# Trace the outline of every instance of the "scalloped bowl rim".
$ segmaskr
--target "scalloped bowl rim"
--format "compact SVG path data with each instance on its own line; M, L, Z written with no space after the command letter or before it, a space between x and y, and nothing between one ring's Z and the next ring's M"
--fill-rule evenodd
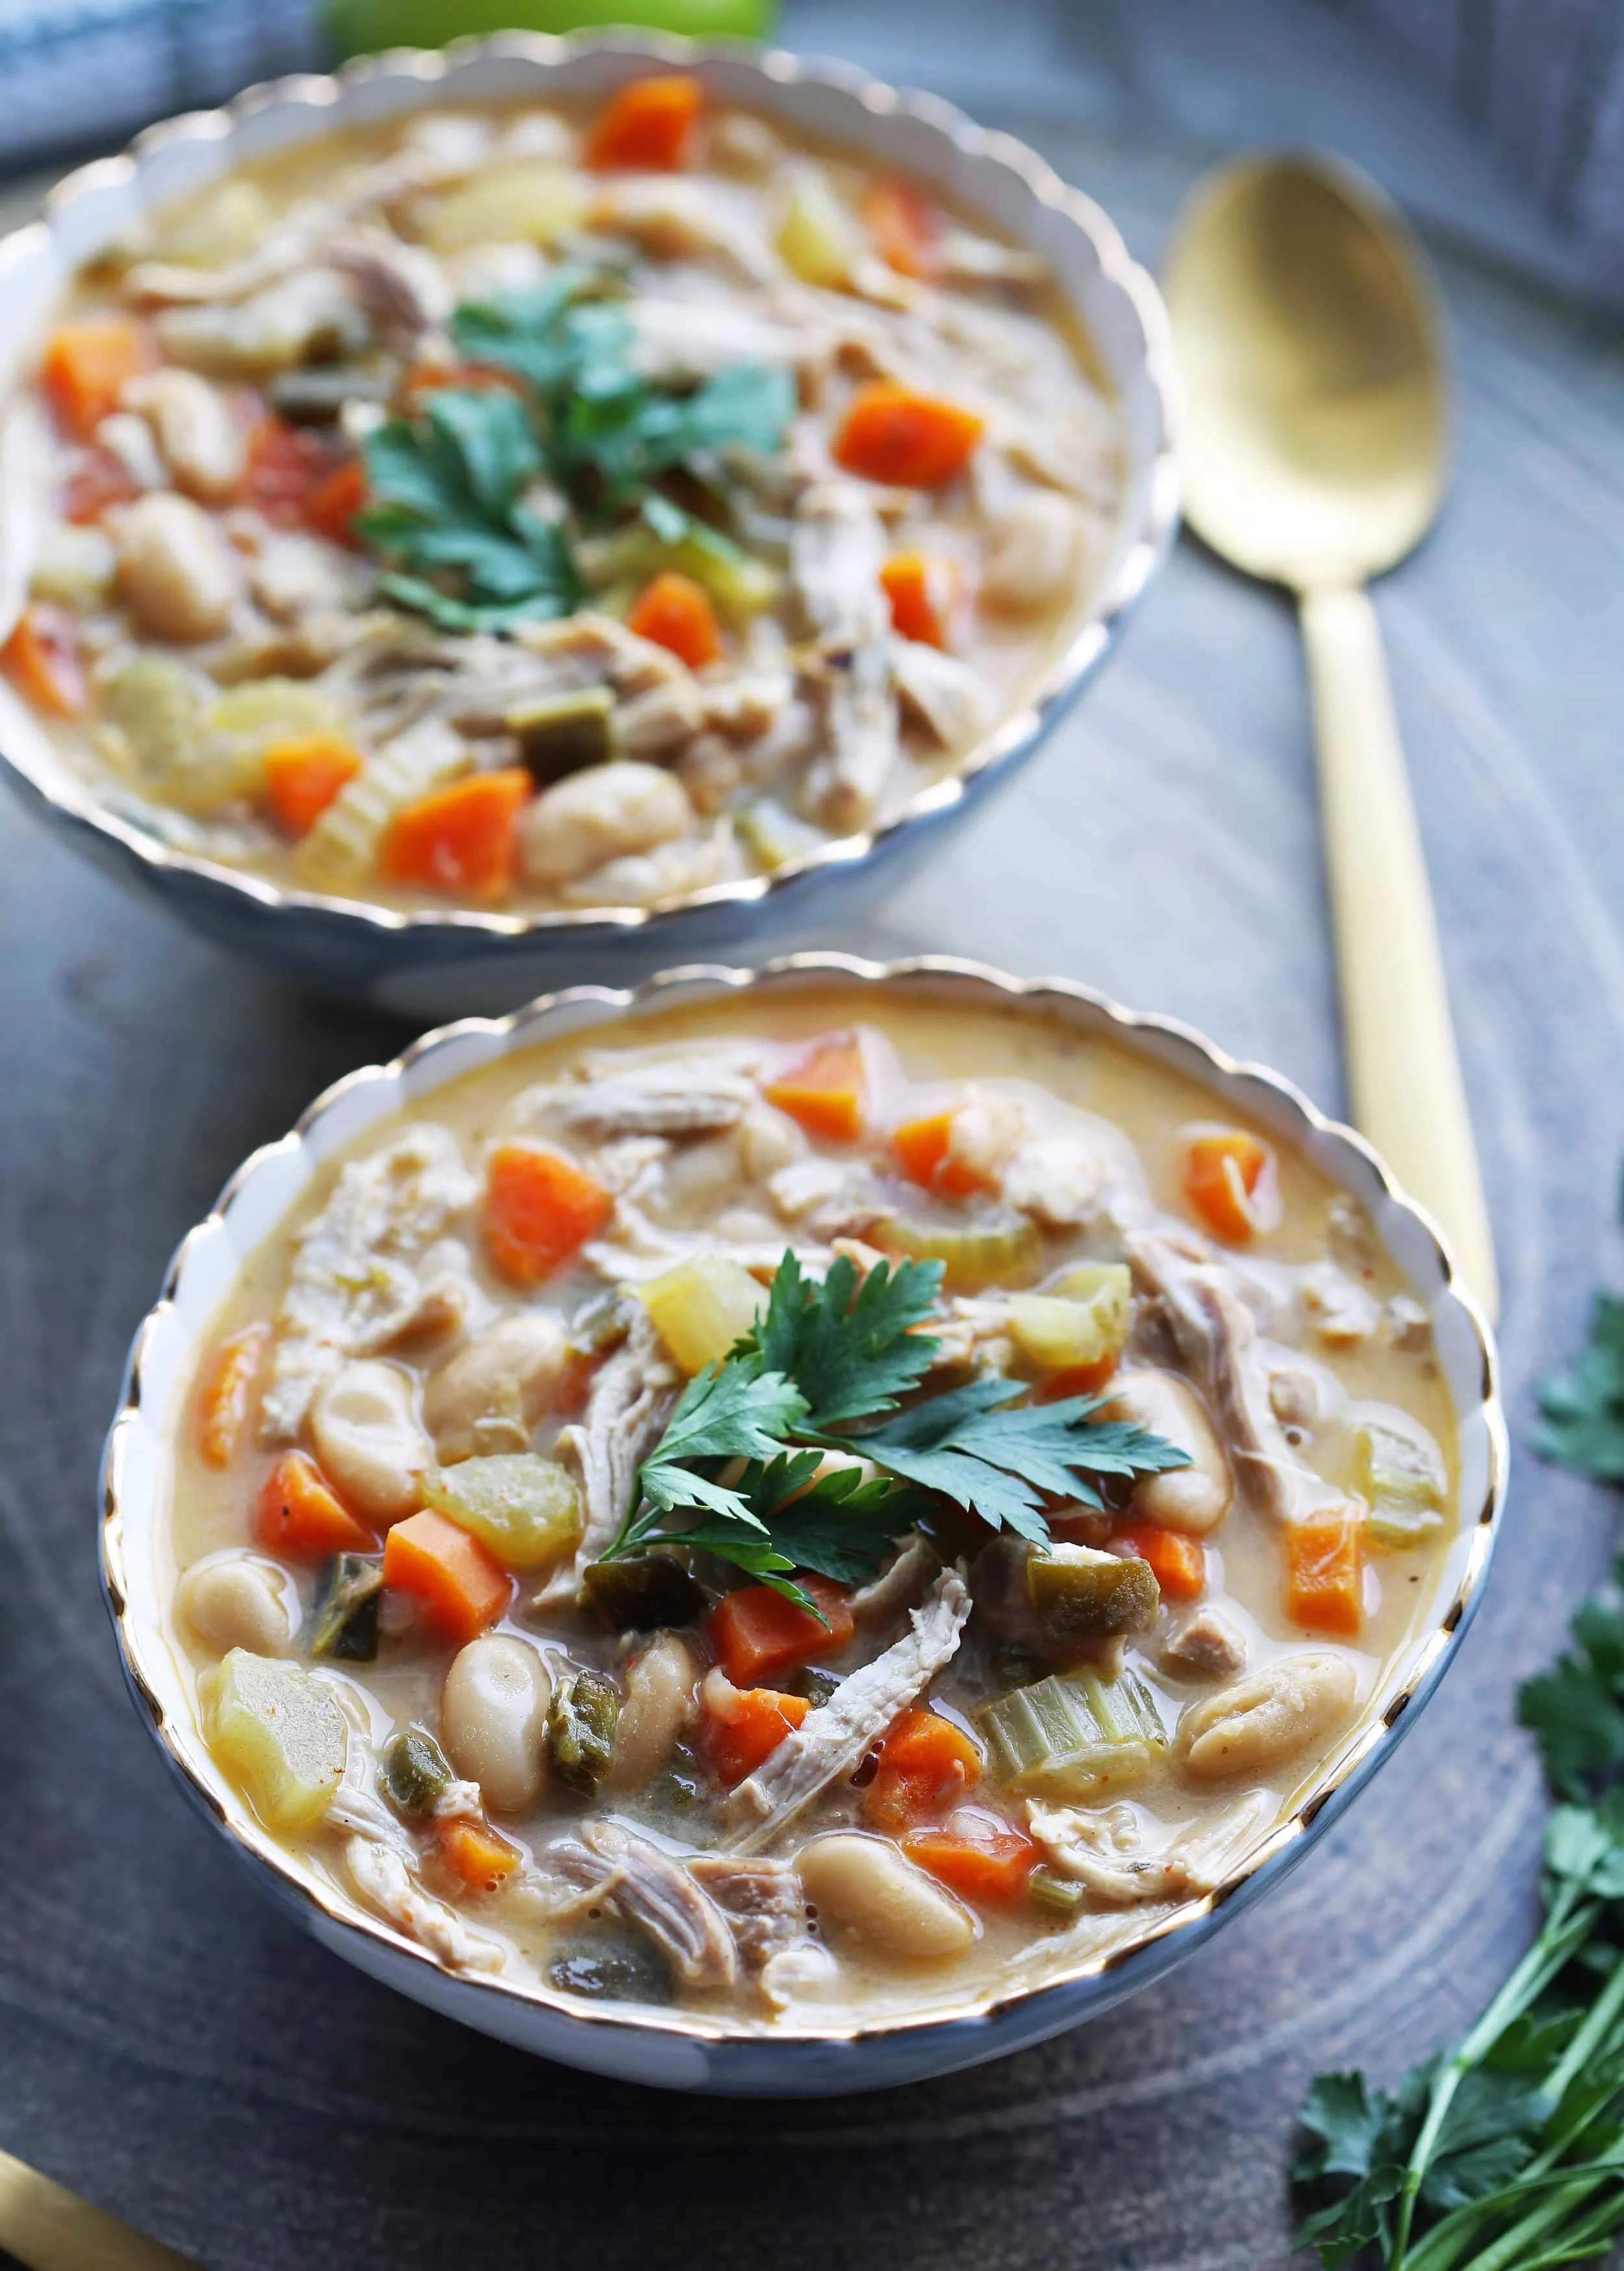
M158 1302L137 1333L103 1463L102 1578L127 1679L159 1747L194 1801L316 1935L349 1960L475 2026L571 2062L678 2086L796 2089L873 2086L861 2069L864 2047L891 2043L905 2077L973 2063L1056 2032L1146 1984L1295 1861L1384 1757L1437 1683L1480 1596L1505 1493L1508 1453L1492 1336L1429 1217L1403 1194L1362 1136L1323 1114L1282 1076L1232 1058L1181 1021L1130 1012L1092 989L1062 979L1020 980L982 964L930 955L883 964L832 953L800 953L753 968L689 964L622 989L583 985L543 996L504 1018L469 1018L427 1033L389 1064L354 1070L320 1095L285 1136L255 1151L226 1185L213 1210L176 1248ZM1365 1201L1384 1248L1429 1312L1455 1405L1461 1456L1459 1523L1427 1626L1384 1671L1353 1728L1297 1805L1216 1887L1114 1947L1013 1989L990 1984L960 2002L822 2025L733 2028L706 2014L587 2005L540 1986L454 1970L372 1911L304 1870L261 1826L210 1758L184 1695L184 1679L162 1634L152 1553L161 1530L163 1446L175 1422L174 1391L242 1263L285 1217L329 1157L359 1133L467 1072L576 1031L604 1034L627 1016L661 1006L822 987L910 989L972 1000L1005 999L1018 1014L1047 1013L1189 1072L1302 1148L1333 1180ZM627 2044L654 2036L703 2045L701 2062L644 2074ZM797 2074L796 2059L830 2046L853 2053L827 2073ZM147 1614L133 1610L129 1534L144 1524L138 1582Z
M0 768L58 819L93 832L159 885L182 878L211 897L246 899L263 912L322 916L371 940L441 934L449 941L615 938L721 907L755 905L828 871L862 863L913 826L946 815L1036 747L1102 659L1171 544L1179 517L1175 435L1178 388L1165 311L1155 287L1102 210L1012 135L979 126L941 97L894 87L841 61L649 33L553 34L515 32L458 40L443 49L397 48L352 61L332 73L296 75L253 86L219 108L183 114L146 128L117 156L93 160L64 177L47 197L44 216L0 240L0 280L8 278L90 200L139 187L145 171L181 145L204 146L224 165L278 106L308 112L310 126L272 145L296 144L346 124L432 108L441 101L491 99L489 86L463 85L508 63L530 75L515 94L535 93L577 66L683 65L772 93L803 88L835 103L854 127L864 116L899 121L905 130L935 139L944 161L1014 179L1028 195L1030 212L1057 214L1087 246L1103 290L1116 292L1139 336L1131 380L1147 388L1154 429L1137 474L1143 510L1120 512L1114 528L1115 568L1063 650L1044 667L1027 698L947 774L866 831L831 840L764 875L735 879L641 905L506 913L462 907L405 909L282 887L256 874L173 845L105 805L53 752L19 701L0 684L0 721L8 710L47 754L43 762L0 747ZM0 398L11 374L0 368Z

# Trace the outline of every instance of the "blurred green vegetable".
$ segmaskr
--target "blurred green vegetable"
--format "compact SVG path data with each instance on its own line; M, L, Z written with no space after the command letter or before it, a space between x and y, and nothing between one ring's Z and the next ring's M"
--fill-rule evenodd
M439 46L458 37L512 29L528 29L555 33L612 26L632 26L675 33L696 38L761 40L770 33L776 12L771 0L329 0L323 14L329 38L342 56L398 46Z

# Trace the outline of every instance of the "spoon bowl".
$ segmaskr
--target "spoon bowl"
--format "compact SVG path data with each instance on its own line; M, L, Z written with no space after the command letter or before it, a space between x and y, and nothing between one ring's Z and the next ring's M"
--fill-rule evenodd
M1187 518L1209 547L1245 572L1290 587L1299 602L1313 704L1327 874L1336 942L1351 1114L1444 1230L1487 1314L1498 1304L1494 1254L1454 1037L1427 872L1367 579L1393 567L1424 535L1441 505L1448 471L1450 419L1442 322L1420 247L1378 190L1337 160L1284 153L1224 168L1193 197L1176 229L1163 280L1189 404L1183 455Z
M1220 175L1186 212L1163 279L1188 394L1184 442L1185 514L1204 541L1250 573L1301 591L1331 583L1360 583L1390 568L1422 538L1442 504L1450 451L1447 376L1442 324L1419 249L1398 214L1358 176L1320 160L1287 157L1247 161Z

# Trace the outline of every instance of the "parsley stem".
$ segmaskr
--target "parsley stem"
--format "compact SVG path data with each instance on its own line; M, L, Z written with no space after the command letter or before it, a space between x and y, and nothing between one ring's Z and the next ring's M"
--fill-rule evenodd
M1624 2199L1618 2191L1620 2176L1624 2172L1624 2139L1585 2169L1575 2171L1570 2180L1555 2185L1547 2200L1524 2215L1486 2250L1472 2258L1467 2271L1535 2271L1538 2264L1555 2265L1599 2252L1599 2244L1624 2216ZM1539 2239L1604 2185L1612 2194L1567 2235L1557 2234L1560 2251L1531 2255L1528 2243ZM1588 2236L1598 2241L1595 2248L1583 2245Z
M1544 1929L1472 2029L1465 2036L1435 2081L1427 2111L1411 2152L1398 2201L1388 2271L1414 2271L1408 2242L1420 2193L1452 2101L1468 2073L1480 2064L1509 2026L1531 2005L1563 1968L1591 1932L1600 1912L1600 1903L1591 1900L1574 1909L1577 1888L1564 1883L1554 1896Z

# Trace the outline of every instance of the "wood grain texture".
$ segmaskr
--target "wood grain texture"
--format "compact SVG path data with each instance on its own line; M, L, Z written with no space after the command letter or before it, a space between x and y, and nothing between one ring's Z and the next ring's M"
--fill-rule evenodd
M401 2001L314 1947L270 1909L173 1791L123 1694L94 1578L95 1466L127 1344L176 1240L250 1146L281 1132L317 1087L406 1038L382 1019L299 998L194 942L70 860L7 805L0 809L0 1716L9 1781L0 1941L0 2144L219 2271L413 2271L590 2264L597 2271L821 2271L833 2262L948 2271L1275 2271L1292 2259L1285 2176L1294 2105L1315 2069L1357 2061L1386 2074L1473 2015L1529 1927L1540 1794L1511 1700L1605 1564L1613 1507L1519 1453L1502 1553L1483 1612L1444 1687L1371 1789L1289 1883L1154 1991L1070 2038L938 2086L796 2108L689 2102L592 2081L493 2046ZM1437 537L1379 594L1505 1277L1504 1347L1514 1431L1525 1441L1537 1374L1573 1346L1610 1241L1611 1198L1624 1125L1624 810L1615 756L1624 680L1617 531L1624 502L1624 388L1614 352L1558 309L1459 263L1446 265L1462 392L1459 487ZM1304 689L1291 611L1182 548L1109 673L1034 765L855 936L804 940L871 951L933 947L1092 980L1134 1004L1175 1011L1337 1102L1337 1046ZM1076 138L1049 148L1153 255L1193 163L1151 146Z

